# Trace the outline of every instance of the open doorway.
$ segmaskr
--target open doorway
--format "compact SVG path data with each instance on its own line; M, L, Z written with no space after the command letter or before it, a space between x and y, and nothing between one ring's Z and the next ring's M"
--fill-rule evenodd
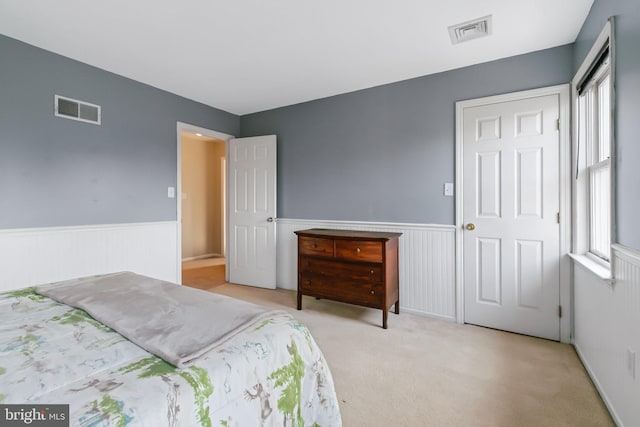
M179 219L179 235L181 284L202 289L210 289L226 282L226 160L228 135L186 125L178 125L179 145L179 199L178 203Z

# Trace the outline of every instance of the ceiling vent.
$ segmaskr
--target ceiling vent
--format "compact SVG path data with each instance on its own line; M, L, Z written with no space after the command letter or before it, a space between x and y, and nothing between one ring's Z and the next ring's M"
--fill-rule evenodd
M55 103L55 108L54 112L56 116L85 122L100 125L101 123L101 108L100 106L77 100L56 95L54 96Z
M452 44L456 44L486 36L491 35L492 31L492 16L489 15L484 17L465 22L457 25L453 25L448 28Z

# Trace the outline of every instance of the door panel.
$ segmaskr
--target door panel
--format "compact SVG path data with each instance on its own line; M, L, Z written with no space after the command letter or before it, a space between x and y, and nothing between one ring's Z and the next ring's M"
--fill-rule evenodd
M490 218L499 218L501 215L501 193L500 189L501 181L501 152L486 152L477 154L477 163L478 185L480 189L477 193L476 199L478 204L477 213L477 217Z
M232 244L234 257L231 263L234 267L239 268L246 268L248 264L247 260L248 256L247 251L249 243L248 238L247 227L239 225L233 226L233 239L231 240Z
M542 215L542 186L542 157L543 153L541 148L535 148L531 149L516 149L516 202L517 206L516 213L518 217L528 216L541 219Z
M476 273L477 279L477 299L482 302L500 304L502 295L501 284L501 258L501 240L492 238L479 238L476 240L477 248L476 252L477 258L476 264L478 268Z
M560 323L557 313L559 302L559 228L556 218L559 208L559 133L555 125L559 115L559 96L555 94L465 108L463 112L463 224L474 224L474 230L464 229L463 242L463 267L465 294L465 322L541 337L558 340Z
M276 136L266 136L232 139L230 143L230 159L229 163L230 179L229 183L231 204L229 215L230 239L230 251L233 255L228 264L230 282L235 283L270 288L276 287L276 204Z
M518 298L518 305L521 307L527 307L536 309L540 308L541 304L540 298L543 293L542 286L543 275L542 252L542 241L524 241L518 240L516 243L516 263L515 267L516 287Z

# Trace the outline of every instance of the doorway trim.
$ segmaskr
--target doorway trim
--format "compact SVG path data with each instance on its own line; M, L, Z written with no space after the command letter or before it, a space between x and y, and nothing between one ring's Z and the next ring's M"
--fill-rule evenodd
M463 166L463 116L465 108L542 96L559 95L559 176L560 184L559 199L560 216L559 220L560 228L559 244L560 248L560 291L559 299L563 314L560 318L560 342L570 343L572 338L572 308L569 253L571 238L571 189L570 84L559 85L456 102L456 193L455 201L456 221L455 225L456 253L456 272L455 276L456 290L456 321L461 324L465 322L464 303L463 250L463 179L464 175Z
M177 236L176 234L177 244L176 250L177 256L177 272L176 283L182 284L182 182L181 178L182 172L182 159L181 153L182 143L181 134L183 131L202 134L204 136L219 139L225 142L225 158L228 158L229 146L229 141L236 137L232 135L178 121L177 122L177 174L176 185L177 227ZM224 202L225 208L225 217L228 218L228 192L228 188L224 188L225 198ZM225 222L224 243L223 245L226 249L226 237L228 233ZM228 175L225 180L225 185L228 186ZM228 269L226 273L228 280Z

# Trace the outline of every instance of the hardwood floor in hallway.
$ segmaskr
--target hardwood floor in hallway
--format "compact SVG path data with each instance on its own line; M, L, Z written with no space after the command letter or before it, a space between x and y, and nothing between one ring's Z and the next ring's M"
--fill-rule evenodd
M219 286L225 283L226 267L223 263L222 265L206 266L206 267L183 269L182 272L182 284L187 286L204 290L210 290Z

